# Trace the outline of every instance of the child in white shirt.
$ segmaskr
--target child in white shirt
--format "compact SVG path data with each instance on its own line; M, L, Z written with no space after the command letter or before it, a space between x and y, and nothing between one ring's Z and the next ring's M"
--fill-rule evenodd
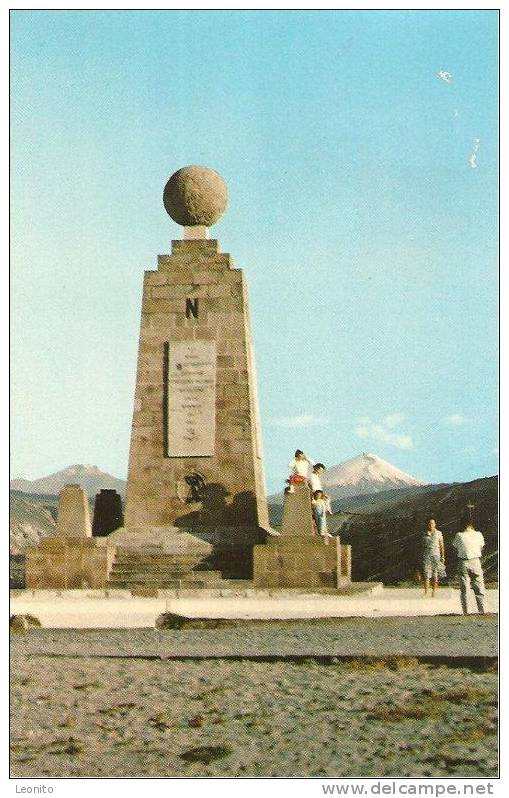
M326 516L329 511L328 508L328 503L322 490L316 490L313 494L312 504L313 512L319 534L325 538L332 538L333 536L327 531L327 521Z
M294 458L290 461L289 466L291 470L290 478L289 480L290 484L299 484L303 482L308 478L309 472L309 467L314 465L314 462L307 457L302 450L296 450Z
M313 467L308 480L313 495L317 491L322 491L327 505L327 513L332 514L330 498L323 490L321 475L325 471L325 467L323 463L316 463Z

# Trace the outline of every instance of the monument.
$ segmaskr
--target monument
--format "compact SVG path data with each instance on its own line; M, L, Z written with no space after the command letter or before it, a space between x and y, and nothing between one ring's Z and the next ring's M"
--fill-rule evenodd
M208 239L208 228L222 216L227 204L227 187L220 174L202 166L187 166L174 173L167 182L163 197L164 207L173 220L184 227L183 240L173 240L171 254L159 255L157 271L145 271L135 396L129 460L125 527L112 535L117 544L132 548L157 544L171 551L178 528L213 545L208 564L236 577L250 577L252 545L264 540L268 521L256 387L255 365L250 326L247 285L243 272L234 266L230 255L220 252L217 240Z
M317 536L312 525L310 489L306 482L286 496L281 534L270 531L265 490L253 344L250 325L247 286L242 270L235 267L230 256L221 252L217 240L208 238L208 228L219 219L227 206L227 188L221 175L201 165L181 168L168 179L163 194L164 207L172 219L184 227L183 240L173 240L171 254L158 256L158 269L145 271L129 461L125 523L122 527L121 497L104 489L97 497L92 538L87 496L78 485L69 485L61 492L56 537L43 540L27 557L27 587L102 587L128 589L152 595L162 588L223 587L226 579L249 579L255 588L338 588L350 582L350 548Z

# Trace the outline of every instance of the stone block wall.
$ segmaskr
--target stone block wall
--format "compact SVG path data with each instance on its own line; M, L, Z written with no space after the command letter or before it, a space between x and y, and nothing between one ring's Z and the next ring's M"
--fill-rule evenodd
M43 538L37 547L28 549L26 555L26 573L25 580L27 589L58 589L105 588L115 555L115 548L110 546L98 546L96 540L89 538L76 539L56 537Z
M292 537L288 536L283 538L272 538L267 544L254 546L254 585L258 588L312 588L337 587L339 582L338 575L341 576L341 546L338 538L325 541L320 538L305 538L301 536Z
M158 270L145 272L135 399L130 452L125 523L126 527L236 525L263 527L268 525L253 355L246 284L242 271L232 267L230 256L219 252L217 240L180 240L172 242L172 254L159 256ZM167 413L166 361L168 346L181 341L215 341L217 354L216 387L216 435L214 456L209 457L167 457ZM209 491L204 500L183 503L178 487L193 470L205 476ZM189 311L188 300L192 302L198 317Z
M92 535L92 530L87 493L77 484L69 484L64 486L59 495L59 502L56 535L67 538L90 538Z
M281 531L282 536L290 536L301 535L307 537L311 537L316 534L313 523L311 499L311 491L308 483L302 483L293 486L293 493L285 493L284 500L283 517Z
M352 549L351 545L341 544L340 548L341 554L341 575L349 581L353 580L352 579Z

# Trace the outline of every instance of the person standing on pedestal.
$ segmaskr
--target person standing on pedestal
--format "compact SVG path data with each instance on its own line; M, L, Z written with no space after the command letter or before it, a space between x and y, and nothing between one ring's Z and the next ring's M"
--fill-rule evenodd
M313 495L317 491L322 491L327 505L327 511L332 515L332 510L329 496L323 491L323 486L321 477L326 469L323 463L316 463L313 467L308 481Z
M313 512L319 535L325 538L332 538L333 536L327 531L327 520L326 516L329 511L327 500L322 490L317 490L313 493L312 504Z
M301 484L307 480L309 476L309 468L314 466L314 461L308 458L303 451L298 449L296 450L294 458L290 461L289 466L291 470L289 481L290 485L295 484Z
M484 577L480 558L485 544L484 538L481 532L476 530L469 519L464 519L461 531L456 534L452 544L458 554L458 574L460 583L461 606L464 615L468 614L468 601L467 597L469 585L471 586L476 598L478 613L485 614L485 594Z

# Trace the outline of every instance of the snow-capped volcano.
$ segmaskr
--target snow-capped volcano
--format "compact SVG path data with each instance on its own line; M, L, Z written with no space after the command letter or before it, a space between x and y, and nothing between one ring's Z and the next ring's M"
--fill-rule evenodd
M379 490L387 490L399 488L424 485L425 483L402 471L374 454L364 453L326 470L322 478L323 485L329 487L354 487L357 494L370 493Z
M66 484L78 484L85 489L91 498L102 489L114 489L123 495L126 489L126 482L100 470L97 466L76 464L42 478L34 480L18 479L11 480L10 489L32 494L57 495Z
M363 453L338 465L328 468L322 476L322 482L327 492L333 499L337 499L398 489L423 486L427 484L402 471L374 454ZM282 503L282 494L270 497L270 501L277 503Z

